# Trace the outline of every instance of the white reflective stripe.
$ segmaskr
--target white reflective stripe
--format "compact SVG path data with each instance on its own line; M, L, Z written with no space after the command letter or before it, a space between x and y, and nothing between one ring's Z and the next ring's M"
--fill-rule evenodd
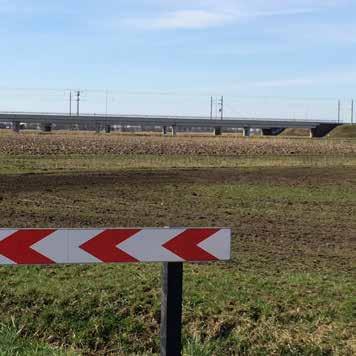
M4 240L7 237L13 234L19 230L17 229L0 229L0 241Z
M141 261L153 262L157 261L176 262L180 262L184 260L162 246L164 244L187 229L144 229L139 232L127 240L118 245L117 247L135 258Z
M68 230L57 230L45 238L34 244L31 248L41 254L45 256L53 261L57 263L68 263Z
M229 260L230 258L231 231L228 229L222 229L217 232L207 239L201 242L198 246L210 254L214 256L219 260Z
M106 230L93 229L91 230L67 230L69 238L68 239L68 259L67 263L101 263L102 261L93 256L89 254L79 247L86 242Z
M12 261L4 256L0 254L0 265L9 265L14 264L16 263Z

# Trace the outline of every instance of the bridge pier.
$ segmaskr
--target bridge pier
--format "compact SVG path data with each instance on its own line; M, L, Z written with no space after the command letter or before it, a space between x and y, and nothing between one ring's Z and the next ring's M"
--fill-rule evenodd
M219 136L222 135L222 128L220 127L215 127L214 130L214 134L215 136Z
M171 133L173 137L177 135L177 129L176 125L172 125L171 129Z
M311 128L310 131L310 137L313 138L321 138L327 136L332 130L338 126L340 125L338 124L328 124L322 123L320 124L314 128Z
M20 131L21 126L20 122L14 121L16 122L12 122L12 128L13 132L19 133Z
M167 126L162 126L162 133L163 135L167 135Z
M250 137L251 131L252 130L248 127L244 127L243 130L243 137Z
M52 130L52 124L50 123L45 123L41 125L41 130L44 132L51 132Z
M112 129L110 124L106 124L108 125L105 125L105 132L107 133L111 133L111 131Z
M262 136L276 136L281 134L285 129L286 128L278 128L272 127L274 128L263 128L262 131Z

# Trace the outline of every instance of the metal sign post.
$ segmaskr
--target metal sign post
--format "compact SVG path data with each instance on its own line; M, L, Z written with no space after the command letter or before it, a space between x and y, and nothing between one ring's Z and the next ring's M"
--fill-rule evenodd
M182 313L182 298L183 276L183 263L179 262L175 263L170 262L163 264L162 273L162 291L161 314L161 356L181 356L181 335Z
M162 283L161 330L161 356L181 356L182 293L183 277L183 262L202 262L230 260L231 229L211 228L115 228L113 229L0 229L0 265L37 265L70 264L116 263L141 262L163 262Z

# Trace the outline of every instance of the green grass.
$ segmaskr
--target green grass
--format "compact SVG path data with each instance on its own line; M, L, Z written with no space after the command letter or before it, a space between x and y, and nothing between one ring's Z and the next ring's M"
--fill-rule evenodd
M269 354L273 352L280 354L330 354L351 355L352 323L355 317L354 280L345 273L334 274L285 272L281 270L271 273L242 272L232 265L218 265L186 266L184 285L184 347L187 354L195 355L195 350L201 350L202 354ZM8 323L11 316L21 328L21 335L73 346L85 353L107 353L115 351L124 354L157 353L159 343L159 271L157 266L108 266L41 268L23 268L15 272L9 268L1 273L4 281L14 280L9 291L0 291L3 304L1 309L3 322ZM33 349L39 346L32 344Z
M74 353L65 352L51 347L43 343L38 342L34 340L27 339L21 338L21 330L17 331L14 327L10 327L2 325L0 325L0 356L18 356L22 355L31 356L65 356L74 355Z

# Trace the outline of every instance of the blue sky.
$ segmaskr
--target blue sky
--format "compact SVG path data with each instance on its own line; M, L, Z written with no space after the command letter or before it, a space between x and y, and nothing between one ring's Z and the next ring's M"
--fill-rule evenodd
M196 97L196 103L186 104L191 112L198 113L204 103L200 97L211 94L235 97L266 96L307 98L312 97L349 99L356 96L356 0L350 0L240 0L198 1L190 0L100 0L55 1L33 0L0 0L0 23L1 67L0 88L68 88L109 89L124 92L163 92L191 94ZM142 110L154 111L152 99L145 95L140 100ZM178 101L172 104L162 105L164 111L174 106L173 113L180 113ZM126 111L132 111L137 98L126 99Z

